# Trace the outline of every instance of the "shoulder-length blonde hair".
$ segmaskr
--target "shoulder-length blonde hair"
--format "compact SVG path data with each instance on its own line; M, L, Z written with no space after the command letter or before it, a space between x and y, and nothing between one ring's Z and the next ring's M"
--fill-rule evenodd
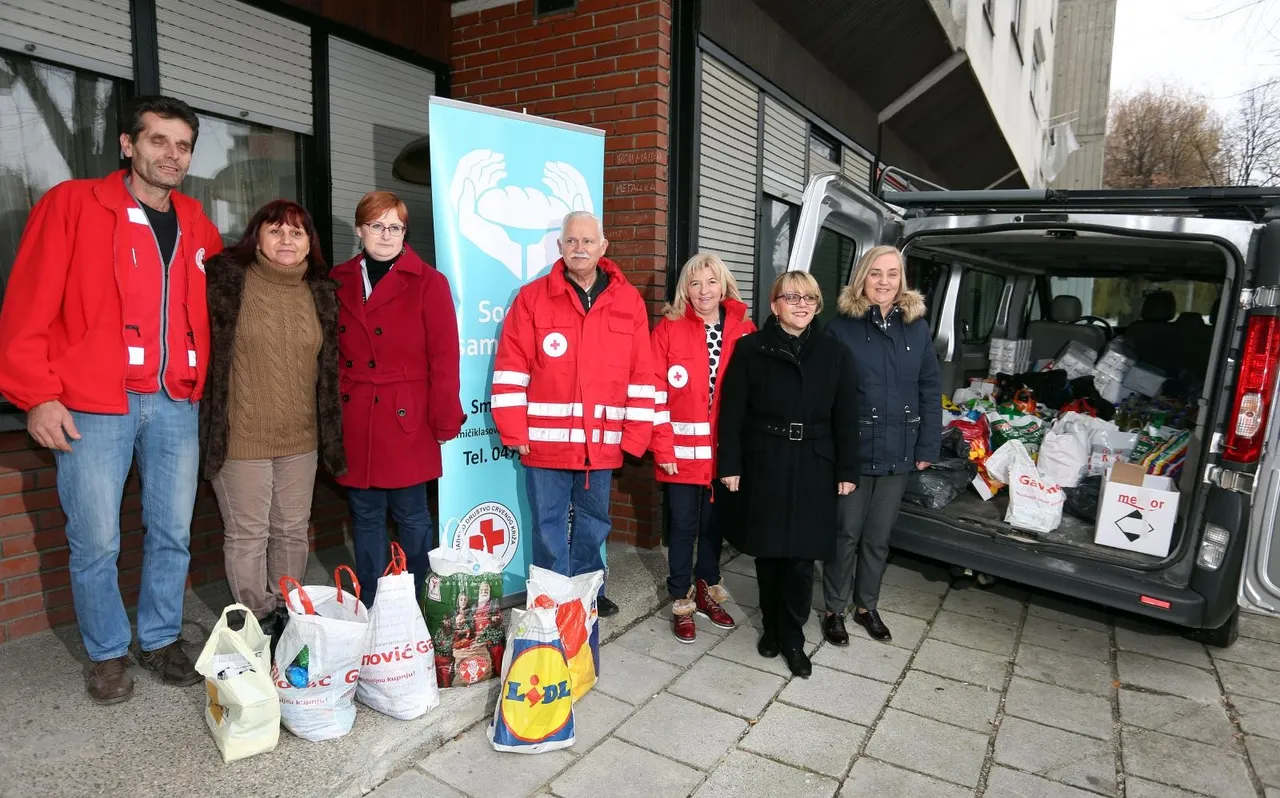
M719 282L723 291L722 299L730 298L741 302L741 295L732 274L719 256L713 253L698 253L691 257L683 266L676 285L673 300L663 307L663 314L668 320L677 321L683 318L687 312L689 284L695 273L705 270L710 270L712 274Z
M770 305L790 288L803 293L810 293L819 297L814 313L815 317L823 311L824 301L820 286L816 279L808 271L793 270L784 272L776 278L770 291L769 298Z
M885 255L895 255L900 267L900 285L892 303L902 309L906 322L910 323L924 316L926 311L924 297L916 291L909 289L907 284L906 261L902 251L893 246L882 245L869 248L858 261L853 273L852 281L841 290L838 300L838 309L841 314L856 318L864 316L871 306L871 302L865 295L865 284L872 266L876 260Z

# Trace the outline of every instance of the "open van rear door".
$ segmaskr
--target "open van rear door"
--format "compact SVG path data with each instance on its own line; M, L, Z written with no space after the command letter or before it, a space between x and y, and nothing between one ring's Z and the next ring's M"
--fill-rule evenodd
M895 243L899 235L901 218L895 209L836 173L825 173L812 177L804 193L788 263L788 270L809 271L821 231L825 227L847 236L857 244L857 256L878 244ZM834 303L834 297L828 297L829 302Z

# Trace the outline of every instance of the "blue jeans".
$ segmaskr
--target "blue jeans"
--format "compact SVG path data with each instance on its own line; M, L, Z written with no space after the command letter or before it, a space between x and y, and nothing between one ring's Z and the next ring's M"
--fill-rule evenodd
M671 483L666 486L670 516L668 593L672 599L685 599L694 579L704 580L709 585L717 585L720 581L719 559L722 547L720 530L715 521L715 505L712 501L712 489L706 486Z
M128 394L129 412L123 416L70 411L82 440L71 442L71 453L55 452L58 492L66 522L73 599L81 634L90 659L97 662L126 655L131 638L130 624L119 589L117 563L120 552L120 514L123 490L131 464L136 457L141 484L144 536L142 577L137 616L138 638L143 651L155 651L178 640L183 620L183 601L190 557L190 530L196 494L199 456L197 403L172 400L162 393L142 395Z
M605 569L601 549L611 529L610 504L612 470L577 471L525 467L526 484L534 522L532 563L568 577ZM569 526L569 505L573 504L573 526ZM603 583L597 595L604 596Z
M370 488L366 489L350 488L348 494L352 517L352 537L356 563L356 574L361 586L361 600L370 608L376 595L378 578L384 574L390 559L387 525L388 508L398 527L398 543L405 552L408 570L414 575L416 596L421 597L428 569L428 555L431 545L433 522L427 502L426 483L396 489Z

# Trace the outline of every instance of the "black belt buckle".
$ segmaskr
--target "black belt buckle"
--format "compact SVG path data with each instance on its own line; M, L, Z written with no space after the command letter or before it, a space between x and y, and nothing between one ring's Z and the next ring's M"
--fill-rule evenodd
M803 440L803 423L789 423L788 439L792 441L799 441Z

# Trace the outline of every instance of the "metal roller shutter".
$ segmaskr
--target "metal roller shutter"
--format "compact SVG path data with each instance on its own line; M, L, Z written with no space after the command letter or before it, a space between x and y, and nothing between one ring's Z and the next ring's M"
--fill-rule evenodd
M157 28L162 92L184 100L201 110L253 123L311 135L313 128L313 109L309 27L231 0L156 0Z
M865 157L846 146L843 150L843 173L858 187L865 189L869 186L871 169L871 163Z
M808 154L809 158L809 169L808 176L811 178L819 173L828 172L835 172L839 173L841 170L839 165L817 153L813 152L811 148Z
M130 0L0 0L0 47L115 77L131 79L133 63L130 6Z
M392 190L406 203L410 218L408 244L428 262L434 257L431 187L403 182L392 177L392 163L405 145L428 134L428 105L435 88L435 73L331 36L329 43L330 71L330 129L334 242L332 256L335 263L346 261L359 250L354 231L355 209L360 199L372 189Z
M730 269L747 304L752 306L754 283L757 213L758 111L758 89L732 72L720 62L704 53L702 57L698 205L698 250L718 254Z
M763 151L763 186L765 191L775 196L795 203L799 202L804 190L806 142L806 128L804 119L771 97L766 97L764 107L765 113Z

